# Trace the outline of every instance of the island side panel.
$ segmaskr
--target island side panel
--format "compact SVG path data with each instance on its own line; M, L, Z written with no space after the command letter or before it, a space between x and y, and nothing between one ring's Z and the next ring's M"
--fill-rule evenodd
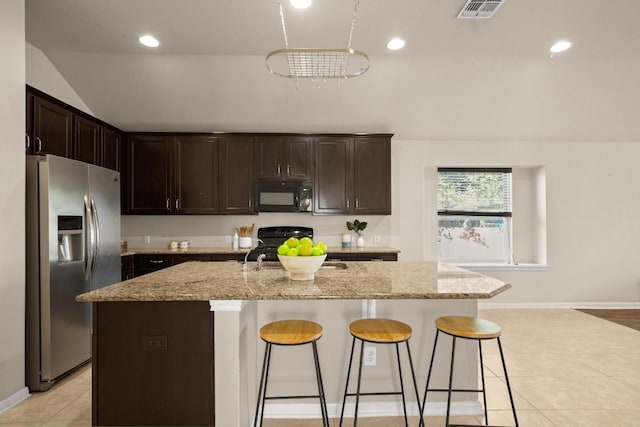
M183 302L100 302L93 305L94 332L93 341L93 425L190 425L213 426L215 418L214 409L214 317L206 301Z

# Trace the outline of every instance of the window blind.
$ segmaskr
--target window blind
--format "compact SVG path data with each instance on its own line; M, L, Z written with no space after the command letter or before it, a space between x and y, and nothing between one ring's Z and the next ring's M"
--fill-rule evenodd
M512 168L438 168L438 215L488 216L512 217L512 184Z

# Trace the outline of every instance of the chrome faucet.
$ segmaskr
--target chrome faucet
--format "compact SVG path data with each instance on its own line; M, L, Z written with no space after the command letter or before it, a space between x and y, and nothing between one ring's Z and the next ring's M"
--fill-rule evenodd
M257 264L255 268L256 272L257 271L261 270L262 266L262 261L266 258L266 254L260 254L257 259ZM246 254L244 258L244 261L242 267L242 271L246 271L248 259L248 257L253 250L249 250ZM263 244L265 243L262 240L258 238L257 241Z
M262 269L262 265L263 261L266 257L266 254L260 254L257 258L257 264L255 268L256 271L260 271Z

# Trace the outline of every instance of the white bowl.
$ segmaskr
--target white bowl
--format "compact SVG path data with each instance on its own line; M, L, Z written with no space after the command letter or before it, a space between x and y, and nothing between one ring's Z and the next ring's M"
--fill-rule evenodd
M319 256L287 256L278 254L278 258L286 271L287 271L291 280L314 280L314 274L321 266L326 258L326 254Z

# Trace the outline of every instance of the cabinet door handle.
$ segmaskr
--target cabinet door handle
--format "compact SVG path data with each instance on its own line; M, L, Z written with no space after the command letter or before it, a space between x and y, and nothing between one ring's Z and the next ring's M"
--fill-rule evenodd
M287 176L290 176L290 165L287 165Z
M26 135L26 150L28 151L30 147L30 138L28 134L24 134Z
M164 263L164 260L155 260L151 259L153 260L149 260L150 263L155 264L160 264Z
M170 200L168 197L166 200L166 210L169 211L170 209Z
M38 137L36 137L36 142L38 143L37 148L37 153L40 153L42 150L42 142L40 138Z
M355 198L355 208L358 209L359 207L359 199L357 198Z
M176 210L180 210L180 199L176 199L175 204L175 206Z
M281 166L279 163L277 166L277 174L280 175L281 173Z
M348 210L350 206L350 201L347 197L346 202L346 206Z

